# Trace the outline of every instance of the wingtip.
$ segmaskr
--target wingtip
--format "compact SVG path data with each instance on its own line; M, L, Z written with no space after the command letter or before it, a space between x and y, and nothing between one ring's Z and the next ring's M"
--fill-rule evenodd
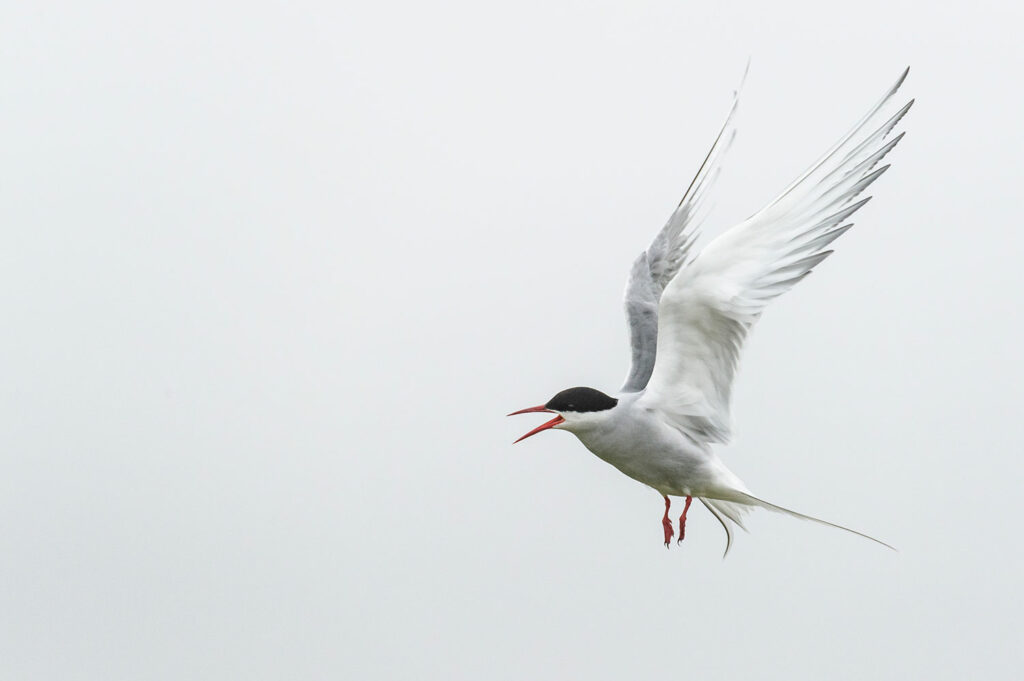
M898 91L905 81L909 74L910 68L911 67L907 66L894 84L890 89L888 94L886 98L890 97Z
M887 163L873 171L863 179L861 181L865 188L871 184L891 168L892 163ZM866 198L871 198L870 196Z
M740 80L739 85L733 91L733 106L731 111L734 111L738 103L739 97L744 87L750 69L752 57L748 55Z
M858 200L840 212L845 212L849 211L846 215L851 215L869 202L870 202L874 195L870 195Z

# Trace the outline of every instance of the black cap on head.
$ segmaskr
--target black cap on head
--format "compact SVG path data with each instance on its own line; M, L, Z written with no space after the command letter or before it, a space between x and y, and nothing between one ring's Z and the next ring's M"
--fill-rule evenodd
M586 387L575 387L561 391L545 404L545 408L558 412L595 412L607 410L616 406L618 400L609 396L598 390Z

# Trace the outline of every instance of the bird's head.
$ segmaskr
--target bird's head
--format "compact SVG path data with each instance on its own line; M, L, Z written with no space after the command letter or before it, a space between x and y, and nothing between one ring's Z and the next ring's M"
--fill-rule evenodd
M556 417L525 434L514 442L520 441L545 430L553 428L565 429L572 432L596 421L594 417L613 408L618 404L618 400L596 389L585 387L576 387L564 390L558 393L545 404L513 412L508 416L520 414L537 412L554 413Z

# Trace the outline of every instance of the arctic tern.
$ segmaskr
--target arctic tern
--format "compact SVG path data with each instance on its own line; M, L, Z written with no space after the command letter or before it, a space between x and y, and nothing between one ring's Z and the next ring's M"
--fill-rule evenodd
M720 235L698 252L695 245L706 210L708 193L720 173L722 159L734 139L739 89L715 140L679 204L649 247L636 258L629 274L625 294L625 308L632 353L630 369L622 387L613 396L589 387L568 388L541 405L509 414L548 412L557 416L520 437L516 442L551 428L571 431L590 451L625 474L653 488L664 497L663 531L666 548L674 535L669 496L686 498L679 524L679 542L685 537L686 513L696 497L725 528L727 555L733 539L733 524L743 528L742 516L753 508L763 508L846 530L893 549L889 544L852 529L777 506L753 495L711 448L727 442L730 436L729 395L743 341L767 304L800 281L833 252L826 248L853 226L848 220L870 199L859 196L890 167L879 164L906 134L891 135L913 103L913 99L887 115L888 105L908 75L909 67L886 93L838 142L763 209Z

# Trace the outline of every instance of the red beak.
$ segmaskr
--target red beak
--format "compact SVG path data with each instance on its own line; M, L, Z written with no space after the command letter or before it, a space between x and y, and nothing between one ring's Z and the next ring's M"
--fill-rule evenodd
M543 431L551 428L565 421L560 415L555 418L530 431L515 441L514 444L531 436ZM520 414L538 412L555 413L544 405L524 409L510 413L508 416L516 415Z

